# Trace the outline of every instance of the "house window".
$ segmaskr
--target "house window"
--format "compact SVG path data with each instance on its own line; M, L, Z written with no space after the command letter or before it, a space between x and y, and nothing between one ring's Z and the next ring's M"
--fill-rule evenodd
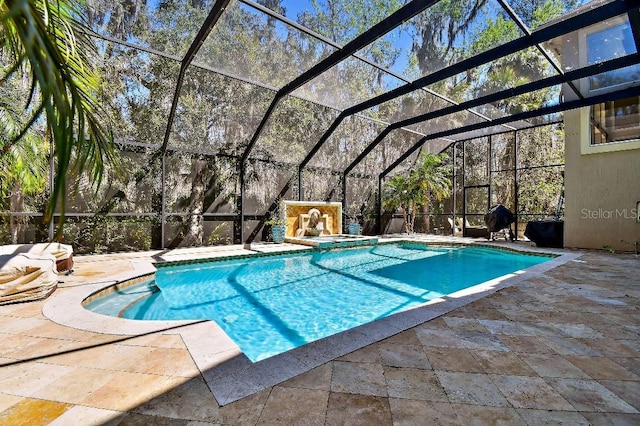
M625 22L618 25L588 34L586 35L587 54L587 58L588 65L591 65L631 54L636 53L636 48L629 22ZM589 78L589 91L592 92L615 87L617 90L621 86L632 84L640 79L640 67L635 65L616 70L606 72Z
M622 142L640 139L640 99L637 97L632 97L598 104L591 107L591 127L592 131L591 140L591 145L597 145L609 143Z

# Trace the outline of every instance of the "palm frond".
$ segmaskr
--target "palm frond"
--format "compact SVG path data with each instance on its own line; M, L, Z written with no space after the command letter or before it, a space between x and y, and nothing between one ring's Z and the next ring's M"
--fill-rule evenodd
M52 192L45 211L45 220L50 221L57 206L63 217L66 205L67 176L70 172L86 171L91 178L96 190L100 183L105 163L117 167L119 163L116 156L112 135L103 124L102 117L106 117L97 99L97 94L100 87L100 77L91 61L91 55L95 48L81 20L80 4L73 0L4 0L0 3L1 47L13 62L7 71L12 74L17 70L16 63L26 67L33 77L30 96L26 108L33 108L37 93L38 105L35 110L44 112L53 141L56 164L55 176ZM10 144L14 144L35 121L30 121ZM57 230L61 233L62 219Z

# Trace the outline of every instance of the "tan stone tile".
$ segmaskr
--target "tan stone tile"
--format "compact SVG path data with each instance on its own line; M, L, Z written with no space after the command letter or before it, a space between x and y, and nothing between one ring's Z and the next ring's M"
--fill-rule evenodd
M640 424L640 414L614 413L583 412L582 415L588 420L590 425L615 426L636 426Z
M222 415L219 406L203 379L197 378L181 384L154 398L133 409L137 413L158 416L214 422L222 422Z
M387 397L387 392L386 383L383 372L383 367L378 364L361 363L333 361L333 373L331 385L331 391L375 396L380 396Z
M145 374L122 372L114 372L113 378L108 382L93 392L79 404L99 408L103 408L118 411L128 411L149 400L183 383L185 379L164 376Z
M429 360L431 365L434 370L454 371L465 372L484 372L482 367L467 349L433 347L425 347L424 350Z
M190 353L185 349L159 348L152 349L150 353L146 347L141 358L133 357L135 361L130 367L126 368L126 371L144 373L163 375L167 376L194 377L199 376L200 372L193 360Z
M329 392L318 390L298 389L282 387L274 387L259 418L258 425L290 424L301 425L315 425L324 424L329 396Z
M45 360L52 356L72 350L78 346L78 343L73 341L48 338L41 338L22 335L15 337L19 337L19 342L15 343L11 349L4 354L8 357L24 360L38 359Z
M466 307L461 307L456 309L448 314L447 315L461 319L469 319L471 320L475 319L475 313L474 311L469 309L465 306ZM442 317L446 319L446 316Z
M439 402L389 398L389 402L393 419L393 425L398 426L430 425L453 426L457 426L460 424L451 404L447 402Z
M297 376L282 383L280 386L285 386L305 389L330 390L331 386L331 382L333 363L327 363Z
M577 339L573 338L566 338L550 336L540 336L539 339L546 345L559 354L563 355L596 356L602 356L599 352L592 348L585 345Z
M478 320L474 318L464 318L453 316L457 311L455 311L451 314L445 315L443 318L445 322L449 327L453 331L457 334L460 332L468 332L489 333L489 330Z
M640 358L611 358L611 360L622 366L635 374L640 376Z
M491 379L514 408L524 408L550 410L575 411L575 408L570 404L540 377L529 377L510 375L491 375Z
M49 426L75 426L79 425L86 426L116 426L127 414L117 411L100 409L91 407L78 406L76 405L67 410L48 425Z
M507 320L509 319L505 314L495 307L491 306L481 306L477 307L469 308L475 318L481 320Z
M640 356L640 353L617 340L611 339L577 339L582 343L587 346L592 348L604 356L611 358L629 357L634 358Z
M612 380L640 380L640 377L639 377L623 367L607 358L603 357L575 356L565 356L566 359L579 368L591 377L595 379Z
M556 353L550 347L546 345L538 338L531 336L520 336L498 335L498 339L513 352L518 353Z
M548 303L544 301L537 301L533 302L522 302L518 304L524 309L529 311L533 311L537 315L541 315L546 312L551 313L559 313L553 306Z
M382 425L392 424L392 417L388 399L374 396L356 395L332 392L329 397L327 413L326 419L324 424L329 425L359 426Z
M471 355L476 359L486 373L508 375L534 376L537 374L530 367L515 354L510 352L496 351L470 351Z
M637 352L636 353L640 354L640 338L639 340L636 336L634 339L628 339L620 340L621 343L627 346L633 350ZM637 333L640 334L640 332Z
M575 412L550 410L520 409L516 409L521 418L529 425L561 425L584 426L589 426L591 425L587 419L579 413Z
M16 404L24 399L24 397L0 393L0 413L5 410Z
M0 307L0 315L5 315L14 317L25 318L38 318L43 319L45 318L42 314L43 301L34 301L36 302L20 303L12 304L8 305L4 305Z
M118 422L117 426L145 426L149 425L158 426L185 426L188 424L188 420L184 419L176 419L164 417L151 416L135 413L128 413Z
M540 318L536 314L532 312L520 309L516 309L515 305L512 310L510 307L499 307L498 309L510 320L518 322L522 322L533 323L540 322Z
M454 372L436 371L436 374L449 399L453 403L484 405L498 407L507 407L509 403L491 380L487 374Z
M91 339L94 337L95 333L90 332L60 325L47 320L37 326L25 331L24 334L31 336L49 338L79 341L86 341Z
M586 339L601 339L605 337L600 333L587 325L583 324L568 323L564 324L558 323L551 324L556 328L560 330L565 334L570 337Z
M593 411L597 412L638 413L638 411L626 402L595 380L555 378L549 378L545 380L559 393L580 412L588 412Z
M0 424L13 425L27 425L32 426L47 425L62 414L71 407L71 405L52 401L45 401L31 398L27 398L14 405L0 414Z
M523 336L529 336L530 333L526 331L519 326L517 322L505 320L494 320L482 319L478 321L488 330L493 334L500 335Z
M72 367L56 366L41 363L29 362L14 365L0 369L0 388L3 393L25 396L30 396L44 387L47 386L74 369Z
M539 376L544 377L575 378L581 378L588 379L589 377L586 373L560 355L556 354L520 354L520 358L530 366Z
M402 367L426 369L431 369L431 366L425 353L421 345L385 344L380 344L380 349L379 351L383 366Z
M599 382L612 392L635 408L635 409L640 411L640 382L627 380L622 381L618 380L599 380Z
M121 343L128 345L152 347L158 348L179 349L185 348L184 342L179 334L175 334L171 335L167 334L155 334L140 336L129 339Z
M415 345L421 345L420 341L418 338L414 329L410 329L385 339L380 342L382 344L394 344Z
M468 304L465 306L467 309L471 309L475 311L483 309L495 309L495 306L492 304L488 302L489 298L484 298L472 302Z
M449 329L449 327L444 320L442 316L437 318L433 319L417 326L413 329L415 330L428 329L428 330L439 329Z
M338 358L338 360L343 361L357 362L366 363L380 363L381 361L378 344L372 344L374 345L369 345Z
M104 370L95 370L84 368L76 368L57 379L33 394L32 396L36 398L44 399L74 404L78 404L89 396L90 393L96 390L114 378L116 373Z
M14 358L12 358L0 357L0 372L3 367L14 364L17 360Z
M416 328L416 333L422 345L426 347L439 347L460 348L464 348L463 344L455 333L448 329L440 329Z
M519 415L517 411L512 408L483 406L453 403L452 406L461 425L468 426L482 426L486 425L505 426L525 426L526 424Z
M619 340L630 339L638 339L638 333L634 331L623 326L619 326L619 320L615 319L611 321L617 321L615 325L604 324L600 324L597 322L589 323L590 327L604 335L606 338ZM606 318L608 315L600 315L600 318Z
M0 317L0 322L2 333L7 334L14 334L29 335L28 331L50 323L49 320L42 318L26 317L26 318L14 316L9 316L5 317Z
M564 333L550 324L545 322L536 322L532 323L526 322L520 322L519 325L526 331L531 335L537 337L544 337L548 336L557 337L567 337Z
M471 332L463 331L456 334L465 347L470 350L479 350L502 351L506 352L510 349L504 345L496 336L488 332Z
M125 371L143 360L145 356L153 351L153 349L144 347L113 344L101 345L85 347L69 353L47 359L47 362L64 365L68 365L99 369L118 370Z
M570 304L553 304L554 308L562 312L536 312L537 317L539 318L540 322L547 322L559 329L563 329L565 324L571 328L571 326L582 322L584 319L582 311L569 311Z
M233 425L256 424L268 397L272 389L268 388L262 391L244 398L233 403L220 407L221 420L218 423Z
M448 402L447 397L434 372L432 371L410 368L403 368L385 367L384 372L387 384L389 397L396 398L433 401Z

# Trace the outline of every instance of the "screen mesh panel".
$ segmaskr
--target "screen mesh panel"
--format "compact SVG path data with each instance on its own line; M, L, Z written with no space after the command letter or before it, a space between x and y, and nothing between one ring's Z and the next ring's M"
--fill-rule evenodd
M276 88L280 88L333 52L335 48L328 44L306 34L258 10L239 2L234 2L225 11L220 21L211 32L195 57L195 61L234 76L256 81Z
M180 113L175 117L168 146L195 150L205 153L222 153L234 155L240 155L244 150L275 95L273 91L256 85L199 68L191 66L186 73L177 106Z

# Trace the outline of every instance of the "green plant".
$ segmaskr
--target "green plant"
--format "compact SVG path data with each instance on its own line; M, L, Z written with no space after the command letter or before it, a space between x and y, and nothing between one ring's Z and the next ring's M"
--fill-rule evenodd
M615 254L616 251L615 250L612 246L608 245L604 245L603 244L602 249L607 251L612 254Z
M0 147L0 156L5 155L15 144L31 144L28 135L41 123L41 116L46 117L46 129L53 142L56 168L52 190L45 212L45 221L50 221L57 206L62 213L58 228L58 236L62 233L66 200L67 177L71 171L86 171L96 188L100 185L105 164L116 165L118 161L111 131L103 125L104 110L98 100L101 84L100 76L93 64L92 55L96 50L88 29L81 19L81 3L74 0L5 0L0 3L0 46L4 54L2 81L16 76L25 75L30 83L29 95L23 108L29 115L28 119L10 132L1 124L0 129L7 136ZM0 116L5 112L3 107Z
M265 225L270 226L286 226L287 224L286 204L284 199L280 199L275 210L272 213L270 218L264 222Z
M451 165L446 162L448 156L444 153L439 155L429 154L422 154L419 158L415 167L407 173L395 175L386 185L383 201L383 208L394 210L400 206L403 211L404 229L409 233L413 232L417 207L421 206L428 207L431 196L437 201L441 201L450 194L452 185L450 177L452 173ZM409 211L414 213L409 215Z
M217 225L213 230L207 239L206 242L207 245L216 245L229 244L231 241L230 237L227 235L228 223L224 222Z
M360 214L360 210L358 208L355 204L353 204L346 208L345 215L348 219L350 224L352 224L359 223L358 216Z

